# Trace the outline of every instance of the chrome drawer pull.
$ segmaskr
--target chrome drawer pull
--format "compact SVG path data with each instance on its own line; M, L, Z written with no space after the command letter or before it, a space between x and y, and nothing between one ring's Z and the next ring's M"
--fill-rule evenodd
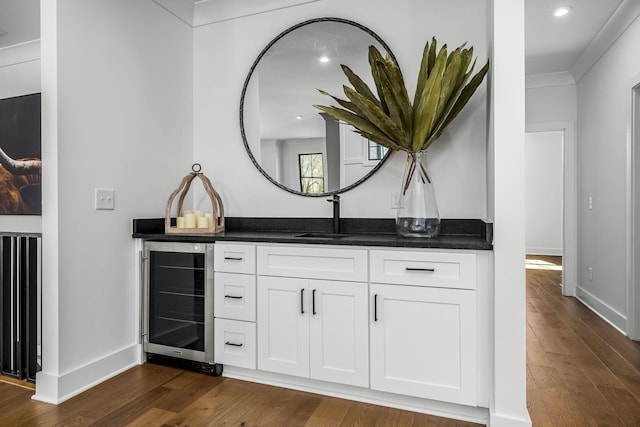
M225 345L233 346L238 347L242 347L243 345L244 344L240 343L225 342Z
M406 271L414 271L431 272L435 272L435 269L433 268L422 268L406 267Z
M224 298L235 299L243 299L243 296L237 296L229 295L225 295Z
M241 261L244 259L241 257L226 257L223 259L227 260L232 261Z

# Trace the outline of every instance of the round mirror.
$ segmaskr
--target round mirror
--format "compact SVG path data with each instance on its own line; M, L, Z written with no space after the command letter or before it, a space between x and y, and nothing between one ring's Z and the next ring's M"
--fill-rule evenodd
M304 196L324 196L346 191L360 184L375 172L389 156L389 150L357 134L351 126L336 120L312 106L335 104L333 100L319 93L318 88L344 99L342 86L349 83L340 66L346 64L375 91L368 61L368 47L374 44L382 53L387 52L395 59L388 47L375 33L360 24L339 18L321 18L303 22L284 31L266 46L252 65L243 87L240 104L240 124L243 141L253 163L266 178L284 190Z

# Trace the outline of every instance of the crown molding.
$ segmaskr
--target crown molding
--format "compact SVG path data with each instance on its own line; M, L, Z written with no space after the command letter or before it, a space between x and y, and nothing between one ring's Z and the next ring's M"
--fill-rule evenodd
M527 89L558 86L572 85L576 84L576 82L572 75L567 71L550 73L527 75L525 77L525 88Z
M40 48L40 39L30 41L2 48L0 48L0 68L8 66L32 61L39 60L41 55Z
M201 2L195 2L192 0L154 0L152 1L180 20L192 27L194 26L195 5Z
M601 57L616 41L636 19L640 14L640 0L623 0L596 36L581 55L569 71L577 83L582 79L582 78Z

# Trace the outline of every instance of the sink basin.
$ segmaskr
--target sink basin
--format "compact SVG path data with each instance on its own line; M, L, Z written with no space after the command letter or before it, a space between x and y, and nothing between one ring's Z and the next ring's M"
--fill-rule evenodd
M350 234L336 233L314 232L310 232L312 233L308 233L297 235L294 237L303 238L308 238L329 239L338 239L352 236Z

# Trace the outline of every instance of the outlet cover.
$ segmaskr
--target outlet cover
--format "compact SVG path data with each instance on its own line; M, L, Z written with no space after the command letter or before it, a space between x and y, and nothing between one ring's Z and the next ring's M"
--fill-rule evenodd
M398 209L399 207L400 192L398 191L393 191L391 194L391 209Z
M95 210L115 210L115 201L114 199L115 195L113 189L95 188Z

